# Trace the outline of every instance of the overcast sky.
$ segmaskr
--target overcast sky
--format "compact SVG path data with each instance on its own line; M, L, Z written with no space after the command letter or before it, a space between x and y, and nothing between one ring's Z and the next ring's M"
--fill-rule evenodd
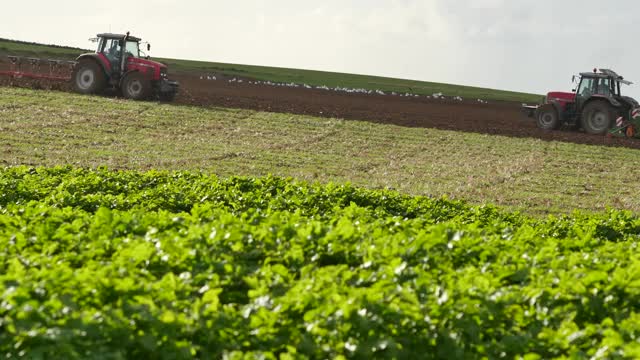
M635 24L640 17L640 1L624 0L583 0L577 1L533 0L327 0L314 2L297 0L210 0L100 1L72 0L58 1L33 0L29 1L4 1L0 37L89 48L94 46L86 40L100 32L130 32L152 43L152 56L322 70L377 75L540 93L550 90L571 90L571 75L597 67L613 69L630 80L639 82L624 89L627 94L640 99L640 48L636 37L640 32Z

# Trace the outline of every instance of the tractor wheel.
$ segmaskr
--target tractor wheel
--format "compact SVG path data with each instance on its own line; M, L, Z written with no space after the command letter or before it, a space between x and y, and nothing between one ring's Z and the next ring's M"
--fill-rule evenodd
M538 127L545 130L554 130L560 128L560 122L559 115L555 107L551 104L546 104L541 106L538 110L536 119Z
M122 83L121 90L124 97L129 99L136 100L145 100L149 98L152 90L150 81L144 77L140 72L134 72L127 75L124 79Z
M593 101L584 106L582 113L581 123L586 132L590 134L605 134L610 128L615 120L615 112L613 108L609 103L602 101Z
M89 60L86 60L79 63L75 68L72 75L73 88L76 92L84 94L95 94L104 90L106 82L106 80L104 72L100 65L93 61Z

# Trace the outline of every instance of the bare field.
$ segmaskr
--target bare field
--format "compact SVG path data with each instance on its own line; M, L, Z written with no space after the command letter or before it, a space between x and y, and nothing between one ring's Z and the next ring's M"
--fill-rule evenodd
M22 164L45 166L68 164L86 167L108 166L113 169L187 169L215 173L222 176L272 174L322 182L347 182L372 188L392 188L408 193L464 199L474 204L489 203L535 215L568 213L573 210L600 211L608 207L640 211L640 198L634 195L638 172L635 166L638 149L586 145L419 128L412 128L367 122L221 108L212 109L133 102L115 99L0 87L0 163L8 166Z

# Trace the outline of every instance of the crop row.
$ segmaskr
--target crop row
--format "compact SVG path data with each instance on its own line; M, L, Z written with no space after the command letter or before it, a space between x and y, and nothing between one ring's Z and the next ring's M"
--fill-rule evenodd
M267 359L366 358L632 358L640 356L640 315L640 262L636 253L640 221L630 213L611 211L604 214L535 220L487 206L473 207L444 199L405 196L394 192L359 189L346 184L311 184L273 177L224 179L194 172L137 172L75 169L70 167L40 168L17 167L0 170L0 354L9 358L123 359L128 358L263 358Z

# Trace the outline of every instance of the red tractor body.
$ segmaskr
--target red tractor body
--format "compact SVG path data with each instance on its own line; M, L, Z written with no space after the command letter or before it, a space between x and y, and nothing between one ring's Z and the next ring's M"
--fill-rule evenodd
M549 92L546 97L547 101L552 101L556 102L560 105L563 110L566 110L567 105L575 103L576 99L576 94L567 92Z
M524 104L523 109L529 117L535 118L539 128L550 130L555 130L565 125L575 129L582 128L588 133L595 134L605 134L613 131L618 132L621 127L636 126L632 124L638 117L638 110L640 106L636 100L630 97L621 95L621 84L630 85L631 83L610 69L594 69L594 71L581 73L578 87L571 92L561 92L555 91L547 93L541 104L532 106ZM635 130L631 132L636 134Z
M167 66L161 63L141 58L129 57L126 62L126 71L136 71L148 76L149 80L154 81L160 81L162 72L166 73ZM79 56L78 60L90 58L97 59L105 70L105 73L112 73L112 65L108 58L102 53L87 53Z
M161 63L150 60L148 56L144 57L140 56L139 44L141 40L128 34L124 35L116 34L99 34L95 41L99 42L95 53L82 54L77 59L78 63L71 78L75 91L86 94L98 93L109 87L120 90L125 97L138 100L147 99L153 97L168 101L172 100L176 95L179 85L176 81L169 80L167 74L167 66ZM151 46L147 46L148 51Z

